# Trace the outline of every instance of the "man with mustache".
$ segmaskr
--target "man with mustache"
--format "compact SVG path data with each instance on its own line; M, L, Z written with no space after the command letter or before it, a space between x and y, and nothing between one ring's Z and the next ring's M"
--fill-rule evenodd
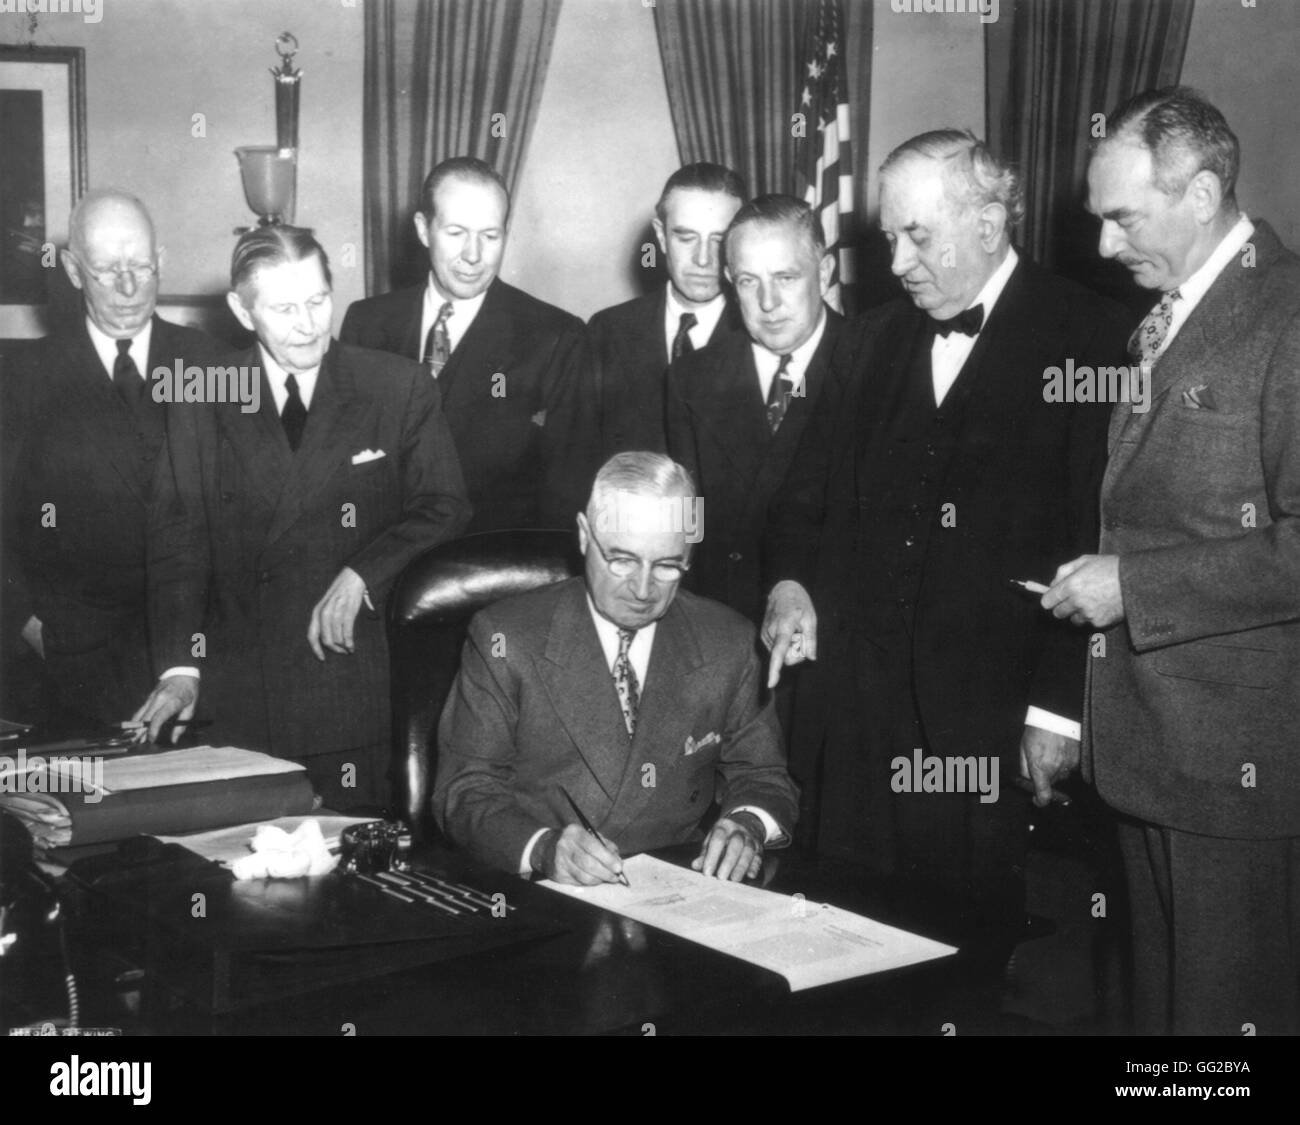
M1104 630L1105 646L1091 651L1084 763L1101 796L1122 815L1119 834L1128 883L1134 946L1134 1006L1138 1032L1161 1034L1296 1034L1300 1022L1300 623L1300 262L1266 222L1248 219L1236 202L1239 142L1219 110L1192 89L1169 88L1142 92L1111 115L1088 168L1088 208L1101 219L1099 251L1129 267L1138 284L1161 296L1131 341L1132 359L1151 370L1151 410L1141 414L1117 407L1111 422L1110 456L1101 493L1101 550L1063 564L1041 603L1059 617Z

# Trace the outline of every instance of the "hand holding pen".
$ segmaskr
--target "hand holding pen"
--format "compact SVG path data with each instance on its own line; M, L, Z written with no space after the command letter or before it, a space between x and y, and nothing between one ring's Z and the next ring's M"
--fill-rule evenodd
M534 866L539 866L544 874L558 882L591 885L616 881L629 886L617 847L599 834L568 792L561 786L560 791L579 820L560 831L553 830L537 845L542 852Z

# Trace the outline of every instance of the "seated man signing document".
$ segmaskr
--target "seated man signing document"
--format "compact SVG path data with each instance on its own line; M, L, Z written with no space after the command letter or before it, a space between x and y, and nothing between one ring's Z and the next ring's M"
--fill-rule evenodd
M788 775L772 704L759 702L761 675L752 626L735 611L678 589L690 561L690 539L700 528L695 490L687 472L664 455L641 452L616 454L598 473L585 514L576 516L585 575L490 605L472 620L459 674L441 719L434 813L443 832L482 861L505 870L587 885L620 880L623 855L702 839L695 869L733 881L758 875L763 850L787 843L797 811L797 791ZM706 834L702 823L716 801L721 813Z

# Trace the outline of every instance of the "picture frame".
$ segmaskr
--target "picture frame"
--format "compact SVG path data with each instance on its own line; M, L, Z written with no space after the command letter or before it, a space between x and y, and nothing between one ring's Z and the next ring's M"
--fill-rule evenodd
M48 270L53 267L54 248L66 245L68 216L87 187L87 158L85 54L84 47L0 46L0 146L7 154L0 173L0 340L34 338L46 334L49 318Z

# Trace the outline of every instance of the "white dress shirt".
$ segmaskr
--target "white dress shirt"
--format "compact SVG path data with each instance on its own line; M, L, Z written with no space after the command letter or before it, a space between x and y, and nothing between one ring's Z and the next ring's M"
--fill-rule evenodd
M792 384L791 393L793 397L802 397L807 368L823 337L827 321L826 311L823 307L817 324L809 338L790 353L790 361L785 374ZM756 341L751 341L751 345L762 398L765 403L781 361L781 355L771 351Z
M628 657L636 676L640 697L644 698L652 649L658 622L653 622L637 630L628 649ZM599 613L588 593L587 605L610 672L611 684L620 646L619 627ZM764 844L782 837L781 829L768 812L756 806L741 806L732 811L752 813L762 823L765 833ZM536 831L527 842L521 858L519 874L526 877L531 874L531 856L536 843L549 829L543 828Z
M470 299L448 298L441 295L435 287L433 277L430 273L424 294L419 341L419 359L425 361L425 346L429 332L435 323L442 307L450 299L452 310L445 324L448 335L450 352L454 352L480 310L487 294L487 290Z
M703 348L709 341L726 308L726 296L721 290L713 300L700 307L688 307L678 300L670 280L667 284L664 324L666 352L671 361L673 344L679 329L681 316L686 313L694 314L697 319L695 325L687 333L695 351Z
M259 343L259 351L274 403L278 414L282 415L288 396L287 382L288 374L269 354ZM319 366L307 371L294 373L303 407L309 411L320 370Z
M117 339L108 336L87 317L86 326L93 346L111 381L118 354ZM129 353L146 385L149 381L148 360L152 331L152 319L146 321L140 332L132 338Z
M947 337L936 334L931 351L932 377L936 404L941 405L973 350L978 337L952 332ZM990 276L978 294L965 308L969 309L982 304L984 312L984 324L986 325L996 303L1019 260L1014 247L1009 247L1005 258Z
M1255 231L1254 223L1243 213L1199 269L1178 287L1179 298L1173 302L1172 319L1161 347L1156 354L1156 358L1164 354L1185 322L1228 264L1242 249Z

